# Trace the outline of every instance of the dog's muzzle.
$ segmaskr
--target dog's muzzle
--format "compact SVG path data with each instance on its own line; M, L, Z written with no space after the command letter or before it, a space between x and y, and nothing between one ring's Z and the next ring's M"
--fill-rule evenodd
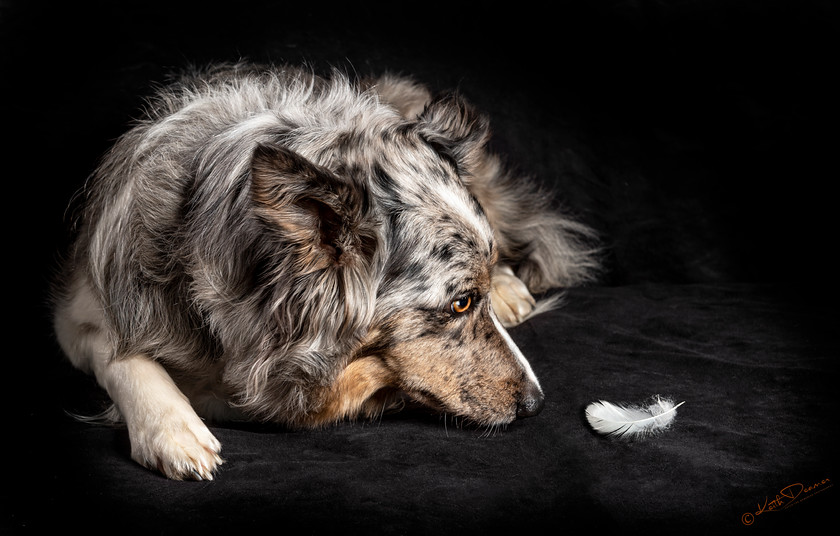
M544 395L530 365L525 357L513 341L508 333L491 309L490 316L498 332L519 364L524 374L525 385L517 401L517 410L516 414L518 418L522 418L534 416L540 413L544 406Z

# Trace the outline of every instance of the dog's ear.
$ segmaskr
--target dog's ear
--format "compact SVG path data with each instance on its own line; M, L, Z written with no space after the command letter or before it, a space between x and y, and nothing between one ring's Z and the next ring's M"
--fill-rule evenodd
M440 151L453 158L461 170L469 172L480 164L484 148L490 136L489 121L457 93L449 93L438 96L430 102L418 119L418 128L421 136Z
M251 193L257 215L287 241L296 247L304 271L314 271L336 266L354 265L360 260L369 260L375 248L376 238L371 226L365 223L365 193L353 187L326 169L316 165L294 152L278 145L258 145L254 152L251 167L252 178Z

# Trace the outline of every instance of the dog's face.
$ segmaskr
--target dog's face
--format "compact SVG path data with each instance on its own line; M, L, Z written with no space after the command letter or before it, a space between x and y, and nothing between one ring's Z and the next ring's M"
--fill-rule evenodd
M396 386L418 401L442 411L466 417L482 425L508 424L518 416L525 416L538 412L542 399L538 385L525 360L494 315L490 298L492 267L496 259L492 242L485 241L479 245L468 233L476 230L453 224L448 230L445 224L438 232L448 238L442 242L416 243L407 271L399 272L402 263L390 266L394 279L388 281L376 317L381 319L373 330L379 355L397 379Z
M542 392L529 365L494 314L490 298L494 264L499 260L493 231L479 203L468 190L466 177L478 163L487 128L457 101L447 100L432 104L415 124L370 137L369 133L343 136L331 151L321 151L318 164L285 149L261 148L254 157L254 194L263 216L283 229L285 236L300 243L298 264L310 266L309 270L334 274L328 285L337 289L331 297L317 296L320 302L343 301L344 306L322 316L333 322L340 316L342 327L365 318L357 358L377 359L388 372L381 388L399 389L424 404L487 426L507 424L519 416L535 415L542 408ZM291 177L303 183L293 191L288 188ZM371 301L361 297L366 292L375 298Z
M465 417L482 425L499 425L538 411L542 401L538 384L526 361L494 315L490 297L493 269L499 258L493 232L481 208L466 188L457 168L447 158L428 149L422 158L408 166L392 164L377 174L377 181L392 184L383 190L401 198L388 200L399 205L398 217L392 218L389 234L392 238L384 278L380 287L374 330L378 354L397 379L397 387L418 401L445 412ZM408 188L397 186L402 182L425 185L421 192L407 193Z

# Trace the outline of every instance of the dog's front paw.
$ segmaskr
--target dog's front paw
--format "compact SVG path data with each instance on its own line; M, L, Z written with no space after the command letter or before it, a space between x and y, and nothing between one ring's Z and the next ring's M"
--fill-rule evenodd
M185 415L178 411L146 419L135 426L129 426L133 460L153 470L158 470L170 479L179 480L212 480L214 473L223 462L220 456L221 445L198 416L193 413Z
M491 291L491 301L494 312L504 327L513 327L524 321L534 309L536 302L523 282L517 278L512 269L505 265L498 265L493 269Z

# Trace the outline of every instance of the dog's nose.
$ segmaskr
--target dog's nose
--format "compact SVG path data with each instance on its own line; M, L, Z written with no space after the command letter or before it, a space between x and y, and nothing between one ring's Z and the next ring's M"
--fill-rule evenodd
M522 418L534 416L540 413L544 406L544 396L541 390L536 384L529 382L523 392L517 407L517 417Z

